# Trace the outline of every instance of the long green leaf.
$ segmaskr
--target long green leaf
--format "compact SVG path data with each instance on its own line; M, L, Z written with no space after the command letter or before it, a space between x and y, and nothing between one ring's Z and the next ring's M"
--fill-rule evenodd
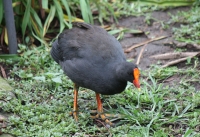
M117 22L118 22L114 12L113 6L112 8L111 6L108 2L107 7L108 9L113 17L114 17L116 23Z
M72 20L71 10L70 12L70 10L68 2L65 0L61 0L61 1L63 4L67 12L67 13L69 19L70 24Z
M65 26L64 23L64 18L63 20L64 16L63 18L63 12L62 8L60 4L57 0L54 0L54 2L56 9L59 20L60 24L60 34L62 32Z
M43 34L43 26L40 18L35 10L31 7L31 24L33 25L31 25L34 29L37 35L38 36L42 39L44 39Z
M187 6L191 5L196 1L194 0L173 0L175 1L171 0L164 0L160 1L156 0L140 0L142 1L134 0L128 0L128 2L137 2L143 4L155 5L155 4L159 6Z
M38 27L42 30L43 26L41 20L36 11L32 8L31 9L31 14L36 22Z
M31 4L31 0L27 0L26 7L25 5L26 8L24 16L23 17L22 24L21 28L22 26L22 30L23 40L24 38L25 32L28 24L30 21L30 14Z
M2 54L1 56L0 54L0 59L6 59L4 60L8 59L11 59L15 61L20 59L20 57L16 54Z
M91 8L89 1L90 0L86 0L88 12L89 20L90 18L90 23L93 24L93 19L92 12L90 6Z
M43 32L43 37L45 35L49 27L49 26L53 19L55 15L56 10L55 6L51 5L50 11L44 25Z
M48 9L48 0L42 0L42 8L44 9Z
M3 0L1 0L0 3L0 24L1 24L3 17Z
M87 4L90 3L86 0L80 0L81 13L83 18L85 22L90 23L91 23L91 19L90 14L91 16L91 11L89 7L91 7Z
M41 32L40 34L40 29L39 29L37 24L34 20L32 16L30 16L31 23L29 23L30 28L33 28L35 32L37 35L38 36L41 38L41 34L40 36Z
M48 46L47 42L39 37L35 34L34 33L32 29L31 31L33 36L43 44L46 46Z
M36 21L34 20L34 16L31 15L30 18L31 22L28 24L31 31L29 31L33 33L31 34L42 43L42 44L47 45L45 40L44 39L43 35L42 34L43 29L40 29L40 27L38 27L38 25ZM36 35L34 33L35 31Z

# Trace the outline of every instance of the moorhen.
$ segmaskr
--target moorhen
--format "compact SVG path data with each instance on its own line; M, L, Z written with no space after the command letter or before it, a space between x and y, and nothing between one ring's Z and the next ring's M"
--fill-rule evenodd
M104 120L108 124L112 125L112 123L108 120L103 112L102 101L101 103L100 94L107 95L111 95L115 94L120 93L124 90L127 84L127 81L132 82L138 89L140 88L139 79L139 69L133 63L127 62L120 43L112 36L100 27L80 22L73 22L73 28L66 30L61 33L56 41L52 44L51 55L54 60L61 66L65 73L74 83L74 94L73 115L76 121L78 120L77 113L78 109L77 105L77 101L78 93L79 86L90 89L96 92L97 108L97 113L96 118L100 118Z

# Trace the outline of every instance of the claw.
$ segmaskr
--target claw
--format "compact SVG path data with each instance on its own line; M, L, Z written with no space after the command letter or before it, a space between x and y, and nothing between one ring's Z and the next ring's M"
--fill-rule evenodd
M99 113L94 116L91 116L92 119L102 119L105 123L110 125L111 126L115 125L106 117L106 114L102 113L104 114L100 113L102 114Z
M72 115L77 123L78 121L78 111L74 111L70 112L70 115Z

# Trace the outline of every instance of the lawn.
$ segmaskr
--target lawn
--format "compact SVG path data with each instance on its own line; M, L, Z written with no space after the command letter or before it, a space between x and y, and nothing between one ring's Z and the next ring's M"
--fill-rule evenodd
M8 78L7 81L13 88L13 94L9 95L4 91L0 89L0 111L10 117L5 122L6 127L1 129L2 132L11 134L15 136L64 137L72 136L77 137L103 137L107 136L120 137L187 137L200 137L200 79L200 64L198 56L192 58L188 57L186 61L170 66L161 68L161 61L156 60L156 63L150 63L150 67L146 68L139 65L141 72L141 91L139 91L129 82L125 91L120 94L109 96L101 96L103 101L104 108L106 113L114 114L118 114L121 118L109 118L116 125L113 127L106 125L103 121L90 119L91 111L96 109L95 93L90 90L82 88L80 89L78 101L79 111L79 119L77 123L70 114L73 107L73 83L63 72L58 64L51 58L49 53L51 46L27 47L26 45L20 44L18 50L20 57L17 61L10 59L0 59L0 65L3 67ZM170 44L174 52L195 51L199 51L199 13L199 7L194 6L185 11L181 11L174 15L170 14L170 18L167 22L163 22L154 18L148 14L144 14L145 20L142 21L148 26L152 26L152 22L160 22L162 30L173 30L173 34L172 38L180 43L185 43L184 47L178 47ZM136 34L143 38L145 34ZM126 39L126 35L124 34L121 39ZM145 35L149 35L147 31ZM179 24L177 28L176 24Z

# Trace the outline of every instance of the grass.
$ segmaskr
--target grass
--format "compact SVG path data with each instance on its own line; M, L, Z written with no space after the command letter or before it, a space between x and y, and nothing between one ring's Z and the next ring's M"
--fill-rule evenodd
M200 44L199 38L200 34L200 32L198 31L200 28L200 16L199 14L200 10L198 6L193 6L192 9L187 12L181 11L177 14L179 15L171 15L172 17L172 22L175 23L181 23L182 25L178 28L174 28L175 39L178 41L183 42L189 44Z
M15 90L13 91L17 98L6 97L2 100L6 101L2 105L2 109L7 112L15 114L8 119L8 127L2 131L18 136L56 136L127 136L136 136L140 137L147 136L161 137L181 135L186 136L192 136L196 137L200 136L199 132L200 120L199 116L200 112L199 108L200 104L200 90L195 89L195 83L200 80L199 65L198 59L194 60L194 65L187 65L185 69L179 69L176 67L169 67L161 70L158 66L154 66L148 71L142 71L143 78L141 78L142 90L140 93L129 83L126 90L120 94L112 96L103 96L104 106L108 113L116 113L122 115L122 119L116 123L118 125L113 128L107 128L103 126L98 127L90 117L89 110L96 109L95 95L94 92L82 88L78 99L79 105L79 121L77 124L69 113L72 109L73 101L73 91L72 87L73 83L64 75L61 69L50 57L49 52L49 48L45 47L41 47L30 50L25 47L27 46L20 45L21 49L19 51L23 52L23 58L21 58L19 62L15 62L11 74L11 78L17 75L21 80L17 81L12 78L8 79L8 81ZM162 81L172 76L177 76L182 79L173 85L167 85ZM5 61L8 65L13 62Z
M3 129L3 132L12 134L16 136L35 136L44 137L79 136L94 136L103 137L107 136L122 137L150 137L171 137L175 136L192 137L200 137L200 90L199 88L200 74L199 70L200 66L198 58L190 60L184 64L183 68L173 67L161 68L156 65L152 66L149 70L142 70L141 86L142 91L138 92L130 82L125 91L120 94L112 96L102 96L104 108L107 113L114 113L122 115L122 119L116 122L116 127L111 128L105 127L97 121L90 119L90 110L96 109L95 92L82 88L80 89L78 101L80 114L78 123L76 123L70 114L73 106L73 83L63 73L61 69L51 58L49 54L50 46L45 46L35 47L33 46L29 47L21 44L18 51L21 57L17 62L9 59L0 61L12 67L8 81L14 89L15 98L11 96L0 95L2 101L0 104L2 110L13 115L7 120L7 128ZM182 27L176 29L181 33L175 33L175 36L180 35L185 38L182 34ZM181 16L186 18L186 13L176 17L172 16L173 21ZM189 23L190 27L197 27L193 26ZM193 14L195 19L196 14Z

